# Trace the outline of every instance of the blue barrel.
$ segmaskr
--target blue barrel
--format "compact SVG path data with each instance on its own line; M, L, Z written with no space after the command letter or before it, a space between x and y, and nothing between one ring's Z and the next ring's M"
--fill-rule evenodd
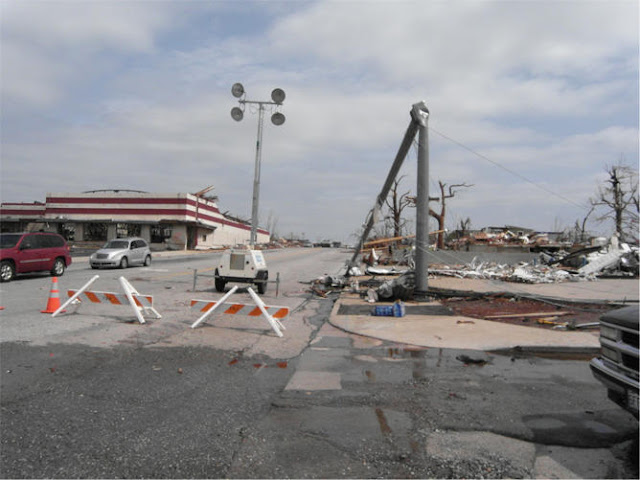
M399 301L398 301L394 303L393 308L393 316L397 317L401 317L405 316L405 306L403 302Z
M396 301L393 305L387 306L375 306L372 312L372 315L377 316L382 316L403 317L405 314L405 305L400 301Z
M377 316L393 316L393 306L375 306L372 312L372 315Z

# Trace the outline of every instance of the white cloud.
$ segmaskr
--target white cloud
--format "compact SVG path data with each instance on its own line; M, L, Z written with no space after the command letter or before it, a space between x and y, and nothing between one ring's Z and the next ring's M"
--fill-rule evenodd
M15 100L36 106L47 106L62 98L67 91L67 84L100 68L100 55L106 52L139 53L150 52L155 46L154 39L156 32L169 26L171 9L168 3L94 1L90 2L60 1L43 2L14 0L2 2L0 26L2 37L2 80L0 84L4 101Z
M638 156L638 5L634 2L316 2L312 3L140 2L3 2L2 6L2 101L6 106L2 120L2 201L41 199L46 191L80 191L95 188L130 188L153 191L194 191L214 183L222 208L249 217L257 118L248 106L244 121L236 124L228 113L237 103L230 93L231 83L243 82L249 99L268 100L271 89L281 87L288 93L282 109L288 121L278 128L264 120L262 212L274 210L282 232L305 232L308 237L344 237L358 228L379 191L409 123L411 104L424 99L430 109L431 180L476 185L450 203L451 219L471 216L474 225L512 223L550 229L556 216L570 222L580 211L573 203L582 203L594 191L594 179L605 163ZM437 131L571 201L551 195L438 135ZM415 153L412 149L403 168L407 190L415 185ZM40 180L25 180L22 166L27 162L41 173Z

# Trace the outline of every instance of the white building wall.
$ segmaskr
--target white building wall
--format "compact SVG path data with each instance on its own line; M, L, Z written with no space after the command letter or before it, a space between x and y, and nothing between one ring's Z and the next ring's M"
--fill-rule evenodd
M250 226L228 218L221 214L215 202L187 193L146 193L122 191L117 192L65 193L48 193L43 218L47 220L76 224L76 232L83 233L82 224L92 222L109 224L109 234L114 237L115 223L142 223L141 235L145 238L149 236L151 225L159 225L172 230L171 236L164 241L171 248L186 248L190 232L196 235L196 248L209 248L250 243ZM258 229L257 236L257 243L268 243L271 237L266 231Z

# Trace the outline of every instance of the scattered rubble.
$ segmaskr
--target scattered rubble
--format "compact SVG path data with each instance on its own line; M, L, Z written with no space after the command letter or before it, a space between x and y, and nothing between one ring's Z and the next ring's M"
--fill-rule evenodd
M553 283L572 280L595 280L594 276L574 277L568 272L558 268L542 265L534 265L523 262L514 266L492 262L477 262L475 258L469 265L450 266L444 265L437 266L437 268L429 268L429 274L434 275L451 276L459 278L468 278L487 279L526 283Z
M407 272L396 278L387 281L377 288L376 293L380 299L389 300L407 300L412 298L415 285L415 272Z
M522 262L514 266L489 262L477 262L476 257L469 265L449 266L445 265L435 266L429 269L430 274L435 275L454 276L460 278L475 278L527 283L553 283L569 281L592 281L601 276L639 276L638 247L630 247L627 243L618 244L615 235L606 246L592 246L569 253L565 252L557 252L553 255L545 252L540 253L539 262L531 263Z
M542 252L537 260L532 263L521 262L516 265L501 264L494 262L481 262L474 258L471 263L464 265L431 265L428 271L429 275L436 275L475 279L485 279L534 284L566 282L593 281L602 276L638 276L639 264L639 249L624 243L619 244L615 235L610 241L570 252ZM311 292L324 298L332 291L349 287L353 293L358 293L370 303L381 301L408 300L412 299L415 282L415 271L411 268L412 260L401 262L404 267L387 263L385 267L377 266L385 257L372 249L362 259L367 265L365 272L370 278L364 280L358 277L364 276L358 267L350 267L347 275L323 275L314 281ZM376 276L395 277L387 280L379 280ZM406 260L408 250L404 249L402 256Z
M544 301L538 299L506 296L502 292L475 297L453 297L442 300L443 304L455 314L463 317L544 329L579 330L595 328L599 327L599 317L604 313L616 307L611 305L603 304L589 304L559 303Z

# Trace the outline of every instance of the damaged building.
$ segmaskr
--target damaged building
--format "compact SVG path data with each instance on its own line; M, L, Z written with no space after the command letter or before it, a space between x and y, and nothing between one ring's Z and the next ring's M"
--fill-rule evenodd
M562 248L566 242L563 241L564 232L540 232L532 229L516 226L507 225L502 227L486 227L481 230L471 231L457 230L451 233L447 243L450 249L473 252L488 252L511 251L517 250L529 252L544 249Z
M31 230L41 230L59 233L71 242L102 242L114 237L137 236L144 238L156 249L206 249L239 244L249 244L251 226L246 222L221 213L214 198L207 198L197 194L183 193L153 193L124 190L109 190L78 193L48 193L45 202L23 203L4 203L0 205L1 232L17 232ZM268 243L270 238L269 231L257 228L257 243Z

